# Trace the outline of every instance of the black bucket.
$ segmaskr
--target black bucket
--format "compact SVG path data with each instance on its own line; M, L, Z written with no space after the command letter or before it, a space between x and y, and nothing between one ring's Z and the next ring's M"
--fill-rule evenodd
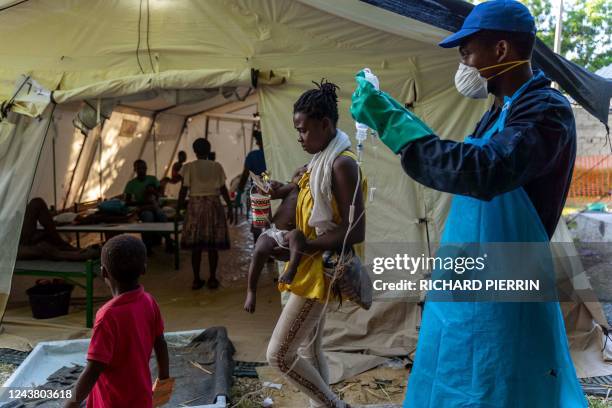
M37 319L46 319L60 316L68 314L72 291L74 286L61 280L54 280L53 282L46 280L38 280L35 286L29 288L26 292L29 297L33 317Z

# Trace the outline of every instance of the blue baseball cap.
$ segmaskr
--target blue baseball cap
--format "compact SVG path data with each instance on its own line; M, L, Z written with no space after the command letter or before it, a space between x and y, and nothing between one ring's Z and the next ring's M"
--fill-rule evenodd
M492 0L480 4L474 7L470 13L465 19L461 29L443 40L439 45L444 48L451 48L459 46L464 39L482 30L494 30L511 32L536 33L535 21L528 8L519 2L514 0Z

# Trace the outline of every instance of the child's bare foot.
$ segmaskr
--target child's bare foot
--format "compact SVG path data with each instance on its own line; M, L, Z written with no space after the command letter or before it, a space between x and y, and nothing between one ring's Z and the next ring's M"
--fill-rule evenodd
M248 291L247 294L246 300L244 306L244 310L250 313L254 313L255 312L256 304L256 296L255 292L251 291Z

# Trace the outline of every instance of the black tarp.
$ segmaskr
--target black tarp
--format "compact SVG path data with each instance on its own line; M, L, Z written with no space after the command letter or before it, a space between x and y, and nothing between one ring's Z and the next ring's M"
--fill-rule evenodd
M543 42L538 39L535 46L533 58L534 66L543 70L549 78L558 83L563 90L608 128L608 116L612 94L612 80L603 78L590 72L550 50ZM469 14L474 5L461 0L361 0L361 1L410 18L453 32L459 31L465 17Z
M229 392L233 382L234 361L233 356L235 349L227 334L226 327L210 327L197 336L186 346L169 346L170 374L175 380L175 387L170 401L167 406L171 407L184 406L197 406L215 403L217 397L222 396L229 398ZM79 365L74 365L69 367L62 367L48 377L46 384L35 388L42 390L72 390L84 367ZM0 405L4 408L59 408L64 406L65 400L49 398L39 398L27 400L13 400L3 405L7 400L8 394L5 389L0 398ZM157 377L157 363L154 355L152 355L150 365L153 380ZM84 401L81 407L86 406Z
M198 406L208 404L214 404L217 398L222 395L229 399L229 392L233 382L233 376L234 362L233 357L235 349L229 338L225 327L210 327L196 337L186 346L177 348L171 346L169 351L170 363L170 374L175 380L175 388L168 406L172 407L181 406ZM156 364L152 362L151 367L154 378L156 375Z

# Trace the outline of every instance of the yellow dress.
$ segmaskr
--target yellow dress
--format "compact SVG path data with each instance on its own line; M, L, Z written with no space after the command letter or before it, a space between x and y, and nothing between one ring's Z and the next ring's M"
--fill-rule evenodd
M329 281L324 275L322 254L320 251L313 254L304 254L301 259L297 272L291 284L279 283L278 287L280 291L289 291L299 296L311 299L315 299L324 303L326 299L328 291ZM296 228L303 232L307 240L311 240L316 238L316 229L308 224L314 203L309 184L310 172L305 172L298 183L300 190L298 196L296 208ZM332 198L332 204L333 222L339 224L341 219L335 198ZM361 186L365 204L367 192L367 183L362 173L361 182ZM363 259L363 242L354 246L355 251L358 256ZM349 151L343 151L341 155L350 157L356 160L355 154ZM360 214L355 214L356 219Z

